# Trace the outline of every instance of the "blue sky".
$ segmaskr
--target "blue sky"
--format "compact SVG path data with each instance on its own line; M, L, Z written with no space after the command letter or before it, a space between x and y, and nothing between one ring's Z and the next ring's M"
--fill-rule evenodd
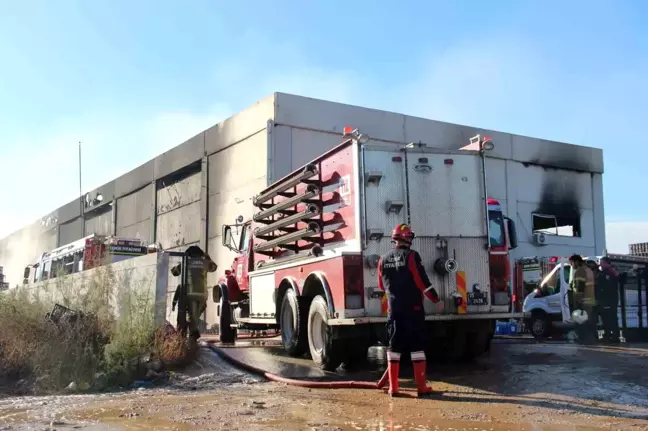
M644 143L640 120L648 117L648 32L642 24L648 14L648 2L638 1L409 1L248 1L232 2L196 0L190 2L98 0L88 1L0 1L0 148L2 152L0 237L78 196L77 141L83 140L84 189L95 187L136 166L272 92L283 91L492 129L604 148L605 165L604 190L609 243L648 239L648 201L639 187L647 177L648 143Z

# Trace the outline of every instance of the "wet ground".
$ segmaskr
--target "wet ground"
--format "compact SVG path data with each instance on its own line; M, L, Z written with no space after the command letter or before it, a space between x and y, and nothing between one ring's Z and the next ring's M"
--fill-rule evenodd
M428 377L440 395L431 400L404 398L391 400L379 390L326 390L291 387L258 379L231 366L206 347L201 350L199 362L183 373L174 375L169 385L162 388L143 389L114 394L0 399L0 430L143 429L168 430L473 430L547 430L648 429L648 345L625 345L621 347L584 347L571 344L534 342L496 339L490 355L470 364L429 365ZM230 353L251 364L295 378L377 380L382 373L381 350L372 351L373 360L364 372L343 371L333 374L314 369L308 360L285 358L275 342L246 341ZM412 395L413 386L408 380L410 370L403 370L402 386Z

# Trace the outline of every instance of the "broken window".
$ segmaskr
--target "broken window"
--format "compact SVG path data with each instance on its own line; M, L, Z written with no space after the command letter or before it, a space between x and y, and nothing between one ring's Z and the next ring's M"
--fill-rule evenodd
M581 237L580 215L575 215L566 217L564 216L545 214L533 214L533 233L540 232L546 234L552 235L574 237Z

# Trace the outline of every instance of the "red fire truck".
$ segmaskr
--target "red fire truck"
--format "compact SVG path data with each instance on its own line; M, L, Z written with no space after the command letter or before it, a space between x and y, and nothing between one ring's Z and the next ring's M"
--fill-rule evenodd
M83 238L42 254L36 264L25 267L23 284L42 281L55 278L60 275L67 275L83 271L106 264L118 262L133 257L147 254L147 247L138 239L130 239L92 234Z
M380 255L391 249L390 232L397 223L409 223L417 236L413 245L421 255L432 282L442 299L437 305L425 299L426 319L429 325L431 351L444 352L453 357L474 357L488 351L497 320L524 316L510 312L508 249L516 246L514 222L503 216L499 202L487 199L485 152L493 148L492 140L478 136L473 138L480 150L447 151L416 144L401 146L371 142L356 130L345 128L344 142L260 192L252 201L258 210L247 223L240 215L235 224L223 226L223 245L238 253L231 270L227 270L214 291L214 299L219 305L221 341L233 342L237 329L280 329L284 347L293 357L309 352L314 362L324 369L330 369L365 358L369 347L383 340L387 317L386 298L377 285L377 265Z

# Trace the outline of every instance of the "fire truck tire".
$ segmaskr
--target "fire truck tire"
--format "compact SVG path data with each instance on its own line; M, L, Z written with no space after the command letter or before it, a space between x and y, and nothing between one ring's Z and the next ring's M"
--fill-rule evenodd
M343 358L343 340L335 339L333 328L327 324L328 314L327 302L323 296L317 295L310 304L308 316L308 341L310 353L313 360L320 368L326 371L334 371L341 365Z
M306 323L305 314L303 309L300 305L295 292L293 289L287 289L283 297L280 312L280 326L282 341L285 349L290 356L297 357L302 355L307 351Z
M480 328L480 330L475 331L467 333L466 347L464 355L464 359L471 360L485 353L489 350L491 341L489 328Z
M355 368L363 364L367 361L369 348L370 348L369 344L359 340L351 339L347 339L345 344L346 344L344 351L343 365L345 369L350 370Z
M221 342L224 343L230 344L235 342L237 334L236 328L231 328L232 318L232 314L231 307L229 301L226 301L223 296L221 296L220 303L219 330L219 337Z

